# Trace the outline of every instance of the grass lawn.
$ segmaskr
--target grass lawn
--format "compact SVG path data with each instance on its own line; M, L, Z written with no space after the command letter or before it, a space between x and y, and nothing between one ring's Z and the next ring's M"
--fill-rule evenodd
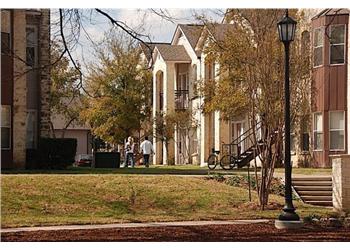
M190 220L221 220L267 218L275 219L281 210L280 205L271 210L263 211L258 210L248 202L248 195L246 190L203 178L170 176L161 175L157 176L116 175L1 175L1 227L11 227L45 225L106 223L129 222L165 221ZM325 216L332 214L331 209L307 205L295 201L298 213L303 217L314 214ZM270 200L276 204L284 204L282 197L272 196ZM252 198L256 199L255 193Z

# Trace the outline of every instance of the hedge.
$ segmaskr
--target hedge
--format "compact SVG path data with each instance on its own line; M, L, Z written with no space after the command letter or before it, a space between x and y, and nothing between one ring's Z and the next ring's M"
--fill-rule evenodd
M77 139L73 138L40 138L39 143L38 152L39 160L39 164L41 168L65 168L70 165L74 163L75 159L76 152L77 146Z

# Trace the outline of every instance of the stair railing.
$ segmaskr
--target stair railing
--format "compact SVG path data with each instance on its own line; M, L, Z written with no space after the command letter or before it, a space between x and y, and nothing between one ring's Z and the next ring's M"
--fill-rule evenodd
M234 140L229 144L223 144L222 147L222 152L238 157L242 154L248 150L253 146L254 146L253 142L254 140L253 136L256 134L260 135L259 136L258 141L263 138L262 137L262 130L261 132L262 125L262 121L260 121L256 124L255 128L255 132L253 127L250 128L241 135Z

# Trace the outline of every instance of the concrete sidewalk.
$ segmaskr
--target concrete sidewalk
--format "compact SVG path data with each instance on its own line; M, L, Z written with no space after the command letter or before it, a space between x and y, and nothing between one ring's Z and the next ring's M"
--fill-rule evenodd
M101 229L121 228L154 227L181 226L194 226L217 225L234 225L247 224L262 223L266 223L270 221L262 218L257 220L245 220L223 221L187 221L165 222L159 222L137 223L122 223L108 224L86 225L72 225L52 226L32 227L10 228L1 229L1 233L18 232L46 231L72 230Z

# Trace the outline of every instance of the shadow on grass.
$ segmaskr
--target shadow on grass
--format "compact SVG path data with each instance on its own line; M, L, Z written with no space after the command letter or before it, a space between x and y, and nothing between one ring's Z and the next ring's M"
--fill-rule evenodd
M204 167L200 167L188 166L188 168L183 166L179 167L175 166L155 166L148 168L142 166L138 166L134 168L102 168L80 167L71 166L66 169L2 169L0 174L135 174L152 175L156 174L163 175L203 175L214 174L233 175L239 173L245 172L248 170L244 169L222 170L223 169L209 170Z

